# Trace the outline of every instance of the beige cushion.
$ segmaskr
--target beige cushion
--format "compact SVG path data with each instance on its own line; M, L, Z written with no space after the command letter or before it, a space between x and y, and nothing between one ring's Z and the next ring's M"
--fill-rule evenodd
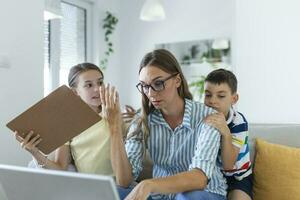
M256 155L254 169L254 200L279 200L300 199L300 149L276 144L269 143L260 139L256 139Z

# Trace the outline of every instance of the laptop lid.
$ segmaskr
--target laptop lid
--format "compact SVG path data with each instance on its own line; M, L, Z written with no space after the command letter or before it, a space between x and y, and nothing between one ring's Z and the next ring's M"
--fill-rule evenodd
M22 199L27 200L81 200L85 199L90 200L119 200L116 187L113 178L108 176L104 176L85 174L70 172L50 170L40 169L34 169L23 167L4 165L0 165L0 199L9 200L18 200Z

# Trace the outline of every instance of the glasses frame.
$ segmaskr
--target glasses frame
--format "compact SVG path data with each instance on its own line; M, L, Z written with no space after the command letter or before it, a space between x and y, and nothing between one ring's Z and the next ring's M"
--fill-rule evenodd
M155 80L158 81L162 82L163 88L159 90L155 89L152 85L154 83L146 84L142 84L141 82L136 85L136 87L140 93L145 94L147 94L148 93L150 88L154 91L157 92L163 91L165 88L165 82L174 77L178 75L180 73L175 73L177 74L172 74L164 79L160 80ZM148 91L147 92L142 89L145 87L149 88L148 89Z

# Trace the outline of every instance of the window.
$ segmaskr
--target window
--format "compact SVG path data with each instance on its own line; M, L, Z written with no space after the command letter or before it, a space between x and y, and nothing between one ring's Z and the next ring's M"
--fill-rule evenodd
M44 53L44 94L45 96L54 89L64 84L67 84L68 74L70 67L82 62L92 61L91 46L91 21L92 11L91 4L84 1L74 0L65 0L61 2L63 18L61 19L57 19L45 22L44 31L45 42L44 43L45 48Z

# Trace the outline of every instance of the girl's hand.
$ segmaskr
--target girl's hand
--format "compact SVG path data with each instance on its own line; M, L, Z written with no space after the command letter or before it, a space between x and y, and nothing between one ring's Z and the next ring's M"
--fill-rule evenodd
M125 123L130 123L133 119L137 112L136 111L134 108L128 105L125 105L125 109L122 113L122 117Z
M39 150L36 146L42 141L42 137L41 139L39 134L38 134L34 136L34 132L32 131L29 132L24 139L21 137L17 131L15 131L15 137L18 142L20 142L21 147L25 149L31 153L34 152L39 151Z
M218 129L222 136L228 136L228 133L230 136L230 131L227 125L227 123L225 117L222 113L215 113L210 115L205 118L205 123L212 126L217 129Z

